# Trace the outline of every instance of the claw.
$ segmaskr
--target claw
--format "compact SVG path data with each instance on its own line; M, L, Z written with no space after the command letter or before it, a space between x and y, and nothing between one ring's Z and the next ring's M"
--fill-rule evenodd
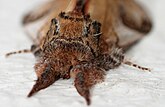
M91 64L85 64L83 65L79 65L72 69L71 71L72 75L70 76L73 76L75 79L75 86L79 94L83 97L84 97L87 103L87 105L90 105L91 103L90 95L91 97L90 91L93 87L94 85L103 81L104 79L105 71Z
M30 97L39 91L46 88L51 85L60 78L60 75L56 72L52 71L51 67L49 66L48 65L45 69L45 71L40 75L42 76L38 77L38 79L32 89L28 95L28 97Z

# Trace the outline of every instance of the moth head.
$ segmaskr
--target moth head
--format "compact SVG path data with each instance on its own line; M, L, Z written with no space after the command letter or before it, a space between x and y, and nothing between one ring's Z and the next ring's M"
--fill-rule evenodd
M66 12L61 12L58 18L53 18L51 21L51 25L49 30L46 36L45 41L43 46L45 47L50 41L55 40L56 42L57 38L59 40L64 40L68 42L78 42L86 46L90 47L92 52L95 53L98 51L99 40L101 35L102 35L101 30L101 23L97 22L99 21L92 20L88 14L86 15L85 15L81 13L72 12L64 13Z

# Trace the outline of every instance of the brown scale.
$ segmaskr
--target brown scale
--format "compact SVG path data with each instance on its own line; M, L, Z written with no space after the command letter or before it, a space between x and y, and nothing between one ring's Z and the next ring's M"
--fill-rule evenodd
M34 43L31 48L31 49L8 53L7 56L18 53L25 53L32 52L37 60L35 67L35 71L38 78L32 89L28 95L30 97L42 89L44 89L51 85L56 81L61 78L65 79L74 78L74 84L77 91L81 96L85 98L88 105L90 105L91 101L90 96L91 96L90 91L94 85L103 81L107 70L116 68L122 64L124 64L138 68L142 70L150 71L150 69L140 66L129 61L125 58L124 53L127 50L140 40L147 33L151 30L152 26L150 19L142 7L137 3L133 0L52 0L36 10L29 13L24 17L23 22L24 25L27 25L40 19L43 17L47 17L47 22L43 25L39 31L37 37L33 37ZM134 34L132 36L128 36L123 34L122 29L126 29Z

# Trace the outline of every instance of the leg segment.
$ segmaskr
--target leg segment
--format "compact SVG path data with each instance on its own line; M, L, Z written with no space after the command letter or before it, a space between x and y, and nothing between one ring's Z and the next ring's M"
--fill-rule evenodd
M32 89L28 95L28 97L30 97L37 92L41 90L46 88L51 85L60 78L60 74L52 70L51 66L47 64L42 64L44 65L40 65L40 67L38 66L39 67L35 69L38 71L36 71L38 78Z
M40 47L36 45L32 45L31 48L32 49L25 49L11 52L8 53L4 56L8 57L15 54L29 53L33 53L35 57L39 57L41 55L41 51Z
M24 53L30 53L32 51L29 49L25 49L23 50L15 51L7 53L5 56L7 57L11 55Z
M149 68L143 67L133 63L129 61L124 61L123 63L130 66L137 68L144 71L148 71L151 72L151 69Z
M100 55L97 57L95 62L97 66L106 70L112 69L117 67L122 64L128 65L139 69L145 71L151 71L149 68L143 67L133 63L133 62L130 61L125 58L123 51L119 48L115 48L111 51L112 52L108 54L104 54Z

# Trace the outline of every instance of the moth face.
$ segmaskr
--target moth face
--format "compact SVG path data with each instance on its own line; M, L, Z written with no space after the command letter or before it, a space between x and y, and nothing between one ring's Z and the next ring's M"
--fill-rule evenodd
M50 36L57 37L62 37L66 39L72 39L79 38L83 39L84 38L88 39L88 37L91 38L95 38L99 36L100 36L101 32L100 34L101 25L100 23L96 21L92 21L92 20L89 15L78 14L73 12L69 12L67 13L61 12L63 13L60 13L58 18L56 18L52 19L52 21L50 29L48 33L50 33Z
M74 51L76 56L80 56L79 57L78 59L82 59L89 57L85 55L85 56L81 53L81 55L79 54L84 50L88 50L88 54L89 52L91 56L91 53L95 54L98 49L99 39L101 35L100 28L101 30L101 25L100 23L96 21L92 21L89 16L85 16L81 14L76 14L72 12L68 13L62 13L64 12L60 13L58 18L56 18L52 19L50 29L48 32L48 34L45 40L44 47L44 48L52 51L57 50L56 48L60 49L59 53L69 53L69 51L62 52L63 50L63 48L69 48L66 50L70 50ZM71 47L77 47L72 49ZM74 44L76 45L73 45Z

